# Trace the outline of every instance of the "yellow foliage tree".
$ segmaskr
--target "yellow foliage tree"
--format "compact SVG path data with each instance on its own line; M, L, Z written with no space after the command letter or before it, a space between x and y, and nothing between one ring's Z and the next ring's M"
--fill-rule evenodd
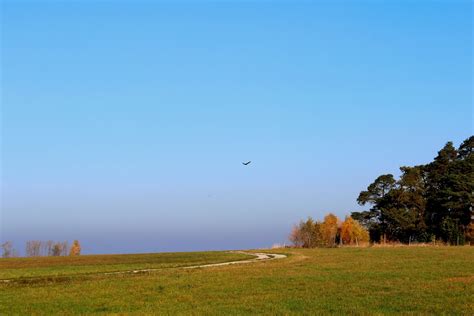
M323 240L326 245L326 246L333 247L336 245L336 238L338 230L338 222L339 222L338 218L334 214L330 213L325 216L325 217L321 227L321 231Z
M354 220L350 217L346 216L345 221L342 223L341 228L341 238L344 244L351 244L351 243L354 239L353 233L354 229Z
M81 248L80 244L78 240L74 240L73 245L71 247L70 252L70 256L76 256L80 255L81 249Z
M352 217L348 216L342 224L341 227L341 237L344 244L348 244L350 245L354 244L358 245L360 241L361 242L367 242L369 239L369 235L366 229L359 224L359 222L355 221Z
M322 241L321 232L321 223L313 220L310 216L306 221L302 221L297 225L294 226L292 231L288 239L293 243L295 247L312 248L316 247L321 246Z

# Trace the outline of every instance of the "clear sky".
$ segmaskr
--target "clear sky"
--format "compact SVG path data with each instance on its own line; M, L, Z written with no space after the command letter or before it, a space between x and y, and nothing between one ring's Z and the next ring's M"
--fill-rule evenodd
M190 1L186 2L86 1L27 2L2 0L1 19L2 200L1 207L1 240L10 240L23 253L25 240L81 240L85 253L176 251L265 247L285 241L292 225L310 215L320 220L328 211L342 217L360 208L355 201L359 193L380 173L398 173L398 166L428 163L448 140L458 144L473 133L472 1L276 1ZM252 159L250 166L240 164Z

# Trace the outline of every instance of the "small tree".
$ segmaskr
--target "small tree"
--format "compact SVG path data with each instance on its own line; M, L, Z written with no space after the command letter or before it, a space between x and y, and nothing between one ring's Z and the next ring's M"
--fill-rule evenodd
M61 243L54 243L54 245L52 247L52 256L60 256L62 251Z
M31 257L36 257L41 255L42 243L43 242L36 240L32 240L34 241L28 241L26 244L26 256Z
M368 231L357 222L352 217L348 216L342 224L341 227L341 238L344 244L350 244L348 245L354 244L359 245L359 242L365 242L369 240L369 236Z
M368 231L356 221L354 227L354 234L356 245L359 245L360 242L368 243L370 239Z
M339 220L338 219L334 214L330 213L325 216L325 217L321 227L322 233L322 237L326 245L326 246L333 247L336 245L336 240L338 229L338 224Z
M303 243L303 238L301 228L301 224L299 225L294 225L289 237L289 239L293 244L296 247L303 247L304 241Z
M5 258L9 258L13 256L14 254L13 245L11 241L7 241L1 244L2 252L2 257Z
M80 255L81 249L81 248L80 244L78 240L74 240L74 241L71 247L70 252L70 256L76 256Z
M341 239L344 245L345 244L350 244L353 242L354 238L353 234L354 230L354 222L355 222L352 218L352 217L347 216L344 222L342 223L341 228Z
M69 242L65 241L58 244L60 244L60 250L61 248L60 255L65 256L69 255L68 254L68 243Z
M53 255L53 251L54 241L50 240L49 239L46 243L46 254L47 256L51 256Z
M314 221L310 216L306 221L302 221L297 225L294 226L289 238L296 247L313 248L321 245L322 240L321 231L321 223Z

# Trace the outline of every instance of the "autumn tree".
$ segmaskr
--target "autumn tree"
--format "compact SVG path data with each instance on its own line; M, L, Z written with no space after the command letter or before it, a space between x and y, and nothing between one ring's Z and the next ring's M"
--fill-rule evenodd
M343 243L343 244L352 245L354 244L359 245L360 242L369 242L369 235L367 230L350 216L347 216L345 220L341 225L341 235L340 237Z
M63 241L65 242L59 242L53 243L52 248L52 256L66 256L68 253L68 245L67 241Z
M294 226L292 231L289 237L290 241L297 247L310 248L321 246L322 242L321 227L321 223L314 221L310 216L306 221L302 221L297 225Z
M336 240L338 229L338 224L339 220L338 219L334 214L330 213L324 217L324 220L321 226L321 230L322 238L326 246L330 247L334 247L336 244Z
M303 236L301 228L301 223L298 225L294 225L290 234L289 239L293 244L294 246L299 248L304 246Z
M370 240L368 231L362 226L357 222L355 222L353 235L355 239L356 245L359 245L360 242L363 242L368 243L369 241Z
M289 238L293 245L297 247L307 248L324 247L335 247L339 235L339 239L342 244L343 240L345 244L359 244L359 242L369 242L369 236L367 230L355 220L350 217L346 217L346 220L340 224L338 218L333 214L327 214L325 217L323 222L315 221L310 217L305 221L301 221L299 224L294 226Z
M320 242L321 237L320 232L320 223L314 221L310 216L307 221L303 223L302 228L302 232L304 243L304 247L308 248L312 248L317 247Z
M342 240L344 244L351 244L354 239L353 230L354 232L354 225L356 222L352 217L348 216L347 216L344 222L342 223L341 228L341 240Z
M74 241L70 249L70 256L76 256L80 255L81 249L81 248L80 244L78 240L74 240Z
M60 256L62 251L62 249L60 243L54 243L52 247L52 256Z

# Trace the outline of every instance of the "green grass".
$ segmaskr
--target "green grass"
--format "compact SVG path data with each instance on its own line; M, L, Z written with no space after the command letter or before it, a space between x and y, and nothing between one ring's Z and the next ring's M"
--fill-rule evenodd
M472 315L474 310L474 247L401 247L397 248L354 248L305 250L299 249L288 249L269 251L291 254L285 259L239 265L197 269L165 269L147 274L101 275L84 275L68 278L50 278L40 279L35 282L13 282L0 285L0 314L58 314L65 315L82 313L117 314L206 314L295 314L299 313L308 314L433 314ZM24 270L36 269L33 265Z
M236 261L252 258L254 257L237 253L218 252L194 252L142 254L120 255L94 255L71 257L44 257L0 259L0 279L7 279L69 276L79 274L92 274L143 269L157 269L172 268L230 261Z

